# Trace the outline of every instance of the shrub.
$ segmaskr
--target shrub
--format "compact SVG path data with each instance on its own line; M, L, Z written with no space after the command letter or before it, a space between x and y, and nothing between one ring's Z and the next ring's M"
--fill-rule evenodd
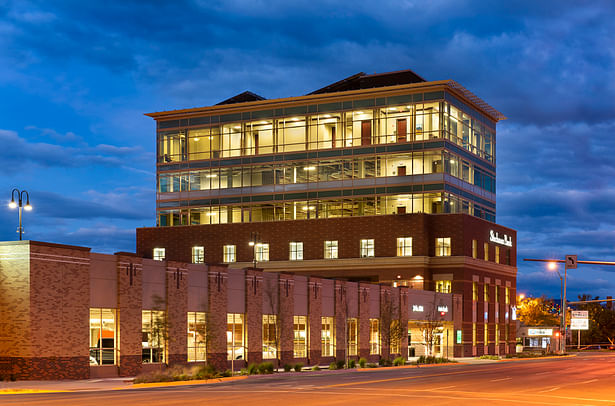
M289 364L284 364L284 366L283 367L285 372L290 372L292 370L292 366Z
M345 365L345 364L344 360L338 360L337 359L336 364L337 369L343 369Z
M210 365L206 364L205 364L197 370L196 375L196 379L209 379L215 377L217 374L216 368Z
M232 371L227 369L228 370L226 370L220 374L223 377L228 377L232 376Z
M329 366L329 370L335 370L339 369L337 367L337 363L335 362L331 362Z
M352 359L350 360L349 360L348 364L348 368L355 368L356 366L356 361Z
M294 366L294 371L297 372L301 372L304 365L303 363L296 363Z
M403 356L399 356L393 360L393 365L396 366L401 366L405 365L405 358Z
M264 362L258 365L258 372L261 374L273 374L274 370L274 366L272 362Z
M318 365L314 365L311 369L313 371L320 371L320 367Z
M254 375L259 373L259 367L257 364L253 363L249 364L249 365L247 369L247 373L250 375Z
M382 366L386 366L384 367L390 366L392 365L390 360L386 358L381 358L379 361L379 365Z
M423 355L418 358L416 363L419 364L432 364L451 363L456 363L456 361L441 357L429 356L428 356Z
M363 368L365 368L367 363L367 360L364 358L360 358L358 362L360 367Z
M495 355L483 355L478 358L481 359L498 360L501 358L499 356Z

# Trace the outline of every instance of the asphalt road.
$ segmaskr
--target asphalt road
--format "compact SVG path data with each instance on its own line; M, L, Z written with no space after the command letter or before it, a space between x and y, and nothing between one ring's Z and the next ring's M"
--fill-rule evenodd
M211 385L194 385L174 387L64 393L0 395L0 405L107 405L111 406L130 405L146 405L150 406L188 404L293 406L308 405L370 405L374 404L393 405L424 404L435 405L615 405L615 353L597 353L559 359L534 360L382 370L370 370L291 374L252 377L243 380Z

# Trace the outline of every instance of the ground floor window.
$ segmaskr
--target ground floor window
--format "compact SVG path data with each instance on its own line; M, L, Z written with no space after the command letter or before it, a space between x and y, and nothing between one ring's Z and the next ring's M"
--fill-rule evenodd
M497 323L495 326L495 345L498 346L500 341L500 336L499 338L500 332L500 327Z
M111 365L116 364L116 344L117 340L116 323L116 309L90 308L90 341L89 348L90 365Z
M358 320L355 318L350 318L347 320L348 340L348 356L356 356L358 353Z
M263 344L262 355L263 359L273 359L277 358L278 335L277 316L275 315L263 315L263 324L262 329L263 333L262 346Z
M142 362L147 363L165 363L165 348L168 331L166 312L155 310L142 310Z
M293 353L295 358L307 358L307 316L294 316L294 349Z
M369 319L370 327L370 334L369 338L370 350L370 354L380 354L380 338L379 323L379 319Z
M472 345L475 346L477 345L477 330L476 323L473 323L472 328Z
M435 288L436 292L447 293L451 293L452 289L452 285L450 280L438 280L436 281L435 282Z
M187 323L188 328L187 335L187 348L188 362L205 361L206 359L206 314L203 312L188 312L187 317L188 318Z
M333 317L322 317L321 330L321 334L322 356L327 357L335 356L335 326Z
M486 322L484 325L484 345L488 345L488 325Z
M227 313L227 360L240 360L245 359L244 353L245 343L245 333L244 314Z
M400 354L401 340L403 332L402 331L401 324L399 320L393 320L391 323L389 332L389 336L390 354Z

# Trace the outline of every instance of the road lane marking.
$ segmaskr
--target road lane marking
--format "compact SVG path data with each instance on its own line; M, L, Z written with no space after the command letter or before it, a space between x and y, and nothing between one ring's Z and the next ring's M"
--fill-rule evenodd
M511 380L513 378L509 377L505 377L507 378L502 378L490 380L490 382L495 382L507 380Z
M539 391L538 393L550 392L561 388L559 387L553 387L553 388L546 390Z
M490 372L496 370L508 369L508 367L502 367L486 370L466 371L468 370L451 372L437 374L421 375L416 375L405 377L400 377L384 379L373 380L367 381L358 381L346 383L329 385L322 386L322 388L327 388L348 386L352 386L368 384L387 382L416 379L433 377L453 375L466 374L477 373Z
M597 379L591 379L593 380L584 381L586 382L581 382L581 384L585 384L595 382L599 380Z
M535 375L552 374L553 372L551 371L545 371L543 372L535 373Z

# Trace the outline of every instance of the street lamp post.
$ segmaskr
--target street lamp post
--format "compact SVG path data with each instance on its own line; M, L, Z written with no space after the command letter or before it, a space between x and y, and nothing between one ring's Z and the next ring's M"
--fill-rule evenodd
M557 274L560 279L560 333L564 330L563 326L565 326L565 313L566 307L564 304L564 288L563 290L564 279L557 268L557 264L554 262L549 262L548 267L551 270L556 270ZM560 336L560 352L565 353L565 341L566 337L564 336L562 341L561 333Z
M27 211L32 211L32 206L30 205L28 192L24 190L22 192L16 188L11 191L11 201L8 206L13 209L18 207L19 215L19 226L18 230L19 234L19 240L22 240L23 229L22 224L22 208ZM23 203L23 199L25 193L26 199L26 203L24 207ZM15 200L15 194L17 194L17 203Z

